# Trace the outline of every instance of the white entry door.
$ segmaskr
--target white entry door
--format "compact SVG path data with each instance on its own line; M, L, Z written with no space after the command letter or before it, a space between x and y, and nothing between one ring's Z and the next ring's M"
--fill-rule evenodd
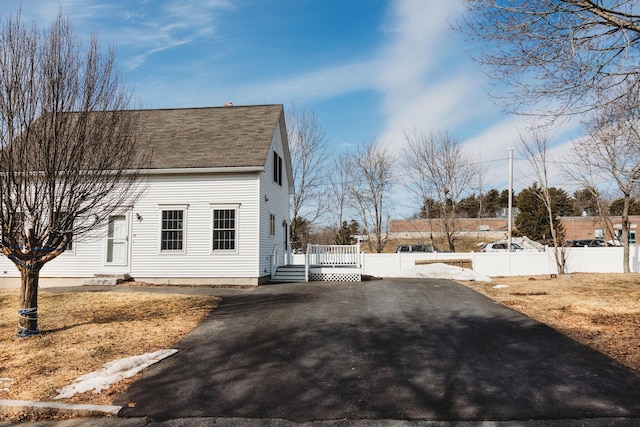
M126 215L115 215L109 217L107 238L106 259L106 264L119 265L126 265L128 258L128 221Z

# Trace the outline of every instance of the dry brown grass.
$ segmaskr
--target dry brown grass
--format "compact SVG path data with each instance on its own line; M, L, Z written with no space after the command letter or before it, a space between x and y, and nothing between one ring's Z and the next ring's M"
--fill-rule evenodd
M49 400L57 394L57 390L68 384L81 375L101 369L104 363L129 356L170 348L197 325L219 302L219 298L211 297L118 292L116 288L113 292L97 293L41 293L39 297L40 335L24 339L16 338L18 298L18 290L0 290L0 341L3 349L0 355L0 378L9 378L13 380L0 382L0 389L10 384L9 391L0 391L0 399L37 400ZM64 402L107 404L133 380L125 380L102 394L84 393Z
M219 302L218 298L119 292L105 293L75 293L55 294L43 292L40 296L41 335L26 339L16 339L18 296L17 291L0 290L0 378L13 378L14 382L8 391L0 391L0 399L47 400L56 395L58 389L68 384L81 375L100 369L104 363L120 358L171 347L209 313ZM640 275L604 274L573 274L555 278L543 277L498 278L491 283L464 282L470 287L509 307L519 311L556 329L577 341L592 347L635 369L640 370ZM85 393L66 402L108 404L134 380L130 379L115 385L101 394ZM507 284L509 288L495 289L496 284ZM0 421L12 419L0 416ZM0 382L0 389L7 385Z
M555 278L537 276L533 277L502 277L494 279L493 283L467 282L463 283L496 301L550 326L577 341L593 348L636 370L640 370L640 290L640 274L573 274L559 276ZM493 287L499 284L509 285L500 290Z

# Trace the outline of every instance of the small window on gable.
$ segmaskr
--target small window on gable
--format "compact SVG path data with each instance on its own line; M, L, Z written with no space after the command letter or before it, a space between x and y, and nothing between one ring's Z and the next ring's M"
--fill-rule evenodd
M281 186L282 186L282 157L279 156L277 152L273 151L273 164L274 178L274 182L275 182Z

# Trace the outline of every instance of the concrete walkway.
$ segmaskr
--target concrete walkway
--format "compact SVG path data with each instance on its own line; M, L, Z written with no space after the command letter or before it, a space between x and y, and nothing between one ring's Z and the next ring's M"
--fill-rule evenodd
M406 279L344 284L312 283L262 286L252 290L207 290L224 297L221 305L177 346L180 353L150 368L115 404L123 406L120 417L147 417L144 422L206 417L211 421L243 419L247 425L259 425L259 420L287 420L280 423L343 420L341 424L383 425L381 420L466 421L496 421L461 425L610 425L640 425L640 374L516 312L506 308L461 285L446 280Z

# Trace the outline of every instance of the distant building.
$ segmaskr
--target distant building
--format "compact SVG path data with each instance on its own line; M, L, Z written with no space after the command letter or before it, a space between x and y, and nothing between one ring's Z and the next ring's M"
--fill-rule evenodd
M566 240L598 239L611 240L620 240L622 233L621 217L617 216L613 216L609 217L613 228L613 236L607 231L607 227L603 224L602 218L598 216L568 216L559 218L564 227ZM637 228L640 223L640 216L629 216L630 226L630 233L629 240L631 244L636 244L636 232Z
M460 218L455 220L455 229L462 234L480 236L489 239L499 239L505 237L508 230L508 218ZM442 233L444 230L444 224L443 219L416 219L404 220L398 219L390 220L389 227L390 236L397 238L423 238L431 233L435 235Z

